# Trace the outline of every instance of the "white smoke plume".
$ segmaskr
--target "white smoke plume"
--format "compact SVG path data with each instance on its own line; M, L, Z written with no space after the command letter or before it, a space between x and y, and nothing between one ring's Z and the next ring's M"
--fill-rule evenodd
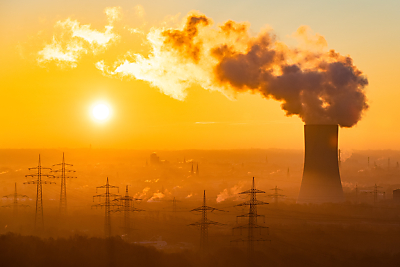
M150 189L150 187L146 187L141 191L143 192L139 192L134 195L134 198L143 199L145 198L147 194Z
M272 98L281 102L287 116L298 115L307 124L338 124L343 127L351 127L357 123L368 106L364 88L369 82L354 65L350 56L342 56L333 50L325 52L321 49L327 45L325 39L321 35L309 36L306 27L300 27L297 33L308 47L312 44L321 50L302 50L298 48L293 49L278 41L270 31L262 32L253 37L249 33L247 23L226 22L217 29L212 27L212 21L202 14L192 13L187 16L183 25L179 28L155 28L146 37L152 48L152 52L146 57L136 53L131 60L127 59L110 73L115 75L132 76L137 79L146 80L166 94L178 99L183 99L186 95L185 89L194 84L200 84L203 88L220 91L226 94L248 91L260 94L266 98Z
M155 192L154 192L151 198L148 199L147 202L151 202L158 201L164 198L165 196L165 194L159 191Z
M229 199L238 200L239 198L238 192L239 193L241 192L244 185L244 184L245 183L241 182L236 185L235 185L231 188L228 189L228 188L225 189L217 195L216 202L218 203Z
M255 35L249 33L249 23L238 23L230 20L215 28L211 19L197 12L191 12L183 20L180 26L172 27L163 26L151 28L145 40L150 47L150 53L146 54L130 51L126 53L125 60L118 61L112 66L108 66L101 60L95 66L108 76L129 77L146 81L158 88L165 94L182 101L187 93L186 89L196 83L206 89L219 91L232 98L239 92L257 93L268 99L272 98L282 103L281 106L288 116L297 115L307 124L338 124L343 127L352 127L359 121L368 107L365 89L369 81L354 64L350 56L343 56L333 50L327 50L327 43L324 37L318 34L311 34L307 26L301 26L293 36L300 40L300 46L293 48L277 40L272 30L265 30ZM62 46L55 42L53 49L53 59L77 62L76 51L82 49L79 44L73 43L61 50Z
M353 151L352 150L348 150L340 149L341 154L340 157L342 163L346 161L353 155Z

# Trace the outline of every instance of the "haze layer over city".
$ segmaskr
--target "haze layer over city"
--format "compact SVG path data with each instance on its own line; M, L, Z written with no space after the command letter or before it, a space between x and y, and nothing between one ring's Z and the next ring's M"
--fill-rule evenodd
M400 150L397 100L399 96L397 76L400 61L399 2L388 0L379 3L364 1L186 1L51 1L5 1L0 4L0 51L1 106L0 163L0 266L386 266L397 266L400 259Z

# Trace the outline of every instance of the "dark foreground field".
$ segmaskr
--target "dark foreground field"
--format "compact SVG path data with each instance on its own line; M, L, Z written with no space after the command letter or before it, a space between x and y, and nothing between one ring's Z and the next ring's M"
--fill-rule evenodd
M334 245L329 250L326 245L319 247L306 241L303 246L283 245L269 245L256 252L253 258L249 259L245 251L236 247L229 247L217 249L203 257L195 251L183 251L176 253L168 253L149 247L140 246L128 243L119 238L112 238L107 240L99 238L92 238L81 236L76 236L69 238L47 239L31 236L23 236L9 233L0 236L0 265L5 267L12 266L82 266L89 267L94 266L98 267L107 266L169 266L173 267L204 266L228 266L232 267L239 266L349 266L399 266L400 258L400 253L391 251L383 252L353 248L341 249L337 247L338 240L333 240Z

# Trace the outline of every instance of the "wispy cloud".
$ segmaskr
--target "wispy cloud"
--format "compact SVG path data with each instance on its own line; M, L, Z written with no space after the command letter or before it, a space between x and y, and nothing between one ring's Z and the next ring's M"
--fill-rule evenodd
M68 18L63 21L58 21L55 26L56 33L54 35L51 43L46 44L42 50L38 52L38 63L43 64L50 62L55 62L57 65L73 67L77 67L77 62L82 55L90 53L96 54L103 51L112 43L119 39L119 35L113 32L113 25L115 21L119 20L120 14L120 7L114 7L112 8L106 8L105 12L107 16L108 23L105 27L104 31L99 31L91 28L91 24L85 25L81 25L78 21Z
M195 122L195 124L215 124L219 122L217 122Z

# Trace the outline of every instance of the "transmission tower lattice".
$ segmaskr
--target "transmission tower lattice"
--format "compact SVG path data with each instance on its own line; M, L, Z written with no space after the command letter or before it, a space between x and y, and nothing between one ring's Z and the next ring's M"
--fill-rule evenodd
M40 155L39 153L39 158L38 167L28 168L28 170L37 170L37 173L28 175L25 175L25 177L36 177L37 179L33 181L26 182L23 184L36 184L37 186L36 202L35 221L35 229L38 229L37 228L38 223L42 230L44 229L43 208L42 184L55 184L54 182L44 181L43 182L42 177L52 178L55 176L48 174L43 174L42 171L46 170L51 172L51 168L46 168L41 166L41 162Z
M374 185L373 195L374 205L376 205L378 200L378 192L379 192L378 188L382 188L381 186L377 186L377 184Z
M109 180L107 176L107 181L106 185L96 187L96 194L99 188L100 189L105 189L105 193L96 195L93 196L93 202L95 197L98 197L100 201L102 199L100 198L105 198L105 202L94 205L91 207L98 207L105 208L105 214L104 233L106 238L112 237L111 236L111 219L110 217L111 207L117 207L121 206L117 203L111 203L111 198L115 199L121 196L118 194L110 193L110 189L117 189L119 194L119 187L115 186L109 184Z
M172 202L172 211L175 212L177 211L177 202L182 202L178 200L177 200L174 196L172 200L169 200L169 202Z
M245 194L250 195L250 200L237 205L235 206L249 206L249 213L237 216L237 218L241 218L248 217L248 224L239 226L232 229L235 230L239 229L241 233L243 229L247 229L248 235L246 239L242 238L242 239L233 240L232 242L247 242L248 246L248 252L250 256L253 255L254 251L255 243L258 242L262 242L271 241L263 238L257 238L256 235L255 230L260 230L259 236L261 234L261 229L268 229L268 227L262 226L257 224L257 217L261 217L265 218L265 216L257 214L257 206L260 205L269 204L267 203L256 199L256 195L260 193L266 193L262 191L255 188L255 182L253 176L252 189L239 193L240 194Z
M355 204L358 204L358 185L356 184L355 188L355 192L356 196Z
M200 251L204 254L206 251L208 247L208 229L210 225L224 225L222 224L214 221L208 220L207 215L208 211L212 212L215 211L221 211L225 212L226 211L222 210L216 208L210 207L206 205L206 196L205 191L204 189L203 200L203 205L200 207L196 208L190 211L201 212L201 220L192 224L188 224L191 226L198 226L200 229Z
M114 202L118 202L117 207L119 208L112 210L109 211L112 212L123 212L124 218L124 223L123 228L124 232L128 239L132 238L131 237L131 230L130 213L133 212L138 212L143 211L145 210L135 208L134 205L134 201L137 201L142 199L135 198L129 195L128 190L128 184L126 187L126 195L115 199Z
M74 165L70 164L65 163L65 161L64 152L63 155L62 163L56 164L52 167L59 166L62 168L57 170L52 170L52 172L56 173L60 173L60 176L54 176L54 178L59 178L61 179L61 183L60 202L60 213L64 215L66 214L67 210L67 205L66 186L66 179L71 178L78 178L76 177L70 176L66 176L67 173L75 172L74 170L70 170L65 167Z
M276 185L275 188L269 190L274 190L274 193L267 196L272 197L273 197L276 205L277 203L278 205L278 198L286 196L278 193L280 192L277 191L282 191L282 189L279 189Z
M173 212L176 212L177 208L176 203L177 201L175 197L174 197L172 201L173 205Z
M15 218L18 214L18 208L20 207L25 208L30 206L28 205L18 203L18 199L21 198L28 198L28 196L26 195L22 195L17 193L17 185L15 182L15 189L14 194L10 194L10 195L3 196L3 198L12 198L13 200L13 204L5 205L1 207L12 207L13 209L14 216Z

